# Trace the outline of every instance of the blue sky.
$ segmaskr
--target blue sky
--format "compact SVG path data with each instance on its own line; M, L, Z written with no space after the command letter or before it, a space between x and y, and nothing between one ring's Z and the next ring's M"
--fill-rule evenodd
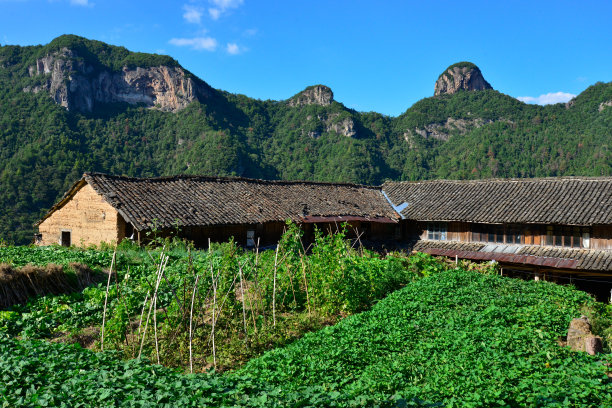
M62 0L0 0L0 44L34 45L47 43L59 35L68 33L123 46L134 51L169 54L213 87L262 99L286 99L309 85L321 83L331 87L337 100L358 111L375 111L396 117L420 99L433 95L434 82L445 68L455 62L467 60L477 64L494 89L530 102L565 101L596 81L612 81L612 1L419 1L387 1L199 0L170 1Z

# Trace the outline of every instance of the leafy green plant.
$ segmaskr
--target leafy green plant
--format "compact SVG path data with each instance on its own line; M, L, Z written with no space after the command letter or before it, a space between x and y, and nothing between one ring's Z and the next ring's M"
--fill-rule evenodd
M176 239L156 241L161 247L152 244L143 249L128 243L117 246L116 264L109 286L104 328L106 349L115 348L128 357L143 355L171 366L191 366L189 347L198 372L213 366L220 370L234 367L272 347L284 344L349 314L368 309L375 302L414 279L418 273L406 269L406 260L387 256L384 260L374 253L352 249L344 228L332 235L318 231L309 255L301 242L302 232L295 224L289 223L277 249L260 252L245 251L232 241L211 245L210 250L198 251L189 244ZM82 331L91 332L87 345L93 335L99 342L107 287L99 284L72 295L39 297L12 309L19 316L0 320L0 327L4 333L25 338L60 337L69 341L80 341ZM81 250L58 247L45 248L9 247L0 256L14 264L55 262L62 264L75 259L88 260L101 269L109 268L112 255L110 248ZM188 327L192 321L191 341Z
M612 404L611 383L605 373L606 369L602 362L610 361L608 356L593 357L558 346L557 340L567 329L570 320L578 314L582 304L594 305L594 301L587 295L574 289L544 282L529 282L455 269L446 271L415 281L376 304L372 310L346 318L336 325L308 335L286 347L269 352L230 376L247 376L266 379L270 385L282 386L285 393L298 392L308 386L323 385L350 397L369 395L380 401L388 401L399 395L410 400L416 398L446 406L607 406Z

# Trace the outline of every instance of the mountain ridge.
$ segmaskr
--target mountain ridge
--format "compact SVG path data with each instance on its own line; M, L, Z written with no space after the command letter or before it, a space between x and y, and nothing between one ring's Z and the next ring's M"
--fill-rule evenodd
M216 89L191 73L170 57L139 53L76 36L62 36L45 46L0 46L0 206L5 210L0 215L0 239L20 243L28 242L33 231L32 225L84 172L97 171L112 174L143 177L181 174L228 175L270 179L356 182L362 184L380 184L386 180L413 180L438 178L465 179L496 177L589 176L612 175L612 156L607 148L612 127L612 83L592 85L568 104L544 106L528 105L492 89L448 93L421 99L396 118L374 112L358 112L335 100L331 88L315 84L281 101L261 100ZM94 99L90 109L67 109L56 103L48 88L41 87L52 79L52 72L39 74L37 61L72 45L77 56L69 57L82 64L83 71L65 71L61 75L71 76L78 89L78 75L90 84L105 71L111 77L128 72L152 73L162 65L169 71L184 70L180 80L206 90L206 96L173 100L176 90L163 89L174 108L163 109L155 100L128 101L110 97ZM143 74L140 89L151 89L147 84L155 79L155 75Z

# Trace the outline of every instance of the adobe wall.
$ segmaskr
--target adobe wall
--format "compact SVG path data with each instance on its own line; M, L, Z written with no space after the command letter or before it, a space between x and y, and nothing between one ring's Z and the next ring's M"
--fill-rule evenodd
M37 244L42 245L60 244L61 231L70 231L72 245L80 246L97 245L103 242L111 243L117 241L119 237L119 227L123 220L112 206L103 200L89 184L85 184L70 200L52 214L39 225L39 231L42 235L42 240Z

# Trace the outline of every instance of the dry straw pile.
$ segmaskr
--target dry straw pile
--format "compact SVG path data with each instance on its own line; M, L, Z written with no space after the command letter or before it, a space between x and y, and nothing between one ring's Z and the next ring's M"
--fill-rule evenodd
M43 267L29 265L19 268L6 264L0 264L0 309L5 309L16 304L24 304L29 297L51 294L56 295L80 290L100 280L99 276L86 265L78 263L71 263L68 268L53 263Z

